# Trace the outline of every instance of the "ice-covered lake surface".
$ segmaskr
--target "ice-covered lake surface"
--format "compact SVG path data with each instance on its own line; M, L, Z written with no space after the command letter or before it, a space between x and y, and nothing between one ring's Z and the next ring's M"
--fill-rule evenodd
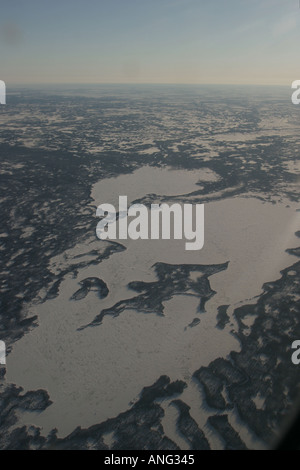
M240 343L233 333L235 329L235 318L229 315L230 321L224 330L216 329L218 307L229 304L231 313L240 304L251 301L262 292L263 283L278 279L281 270L289 266L292 257L284 251L289 247L297 246L296 230L300 225L300 215L293 205L267 203L256 198L237 197L208 203L205 207L205 243L202 251L190 252L185 250L184 240L121 240L126 250L116 253L98 265L81 268L76 275L68 275L61 284L57 298L30 307L30 315L37 315L39 326L17 343L8 359L7 380L22 386L26 390L47 389L54 404L35 418L35 424L41 426L45 434L56 427L60 436L65 436L79 425L85 428L113 417L126 410L144 386L150 386L160 375L168 375L172 380L183 379L191 387L195 370L219 357L225 357L232 351L239 351ZM153 267L157 262L172 265L220 265L229 262L228 268L209 277L211 287L215 294L206 304L205 311L199 312L200 295L190 292L172 295L164 303L163 317L154 312L143 313L129 307L117 317L107 314L100 325L80 329L94 320L100 312L134 296L128 285L133 281L153 282L157 280ZM91 193L94 207L105 201L118 207L119 194L127 195L129 204L150 194L166 197L193 193L202 180L217 180L216 175L206 170L191 171L153 168L148 166L127 175L101 180L93 186ZM106 284L110 292L105 299L100 299L96 292L90 292L85 298L76 301L71 299L84 280L90 278L101 278ZM102 248L103 243L94 236L73 248L68 255L70 265L76 256ZM51 259L50 266L56 271L66 261L65 254ZM194 394L188 404L196 411L201 397ZM29 425L32 419L29 414L21 420ZM196 282L200 273L196 271L190 275ZM200 322L191 327L195 318Z
M59 448L142 449L263 448L272 442L283 419L290 410L298 390L297 370L291 361L291 343L300 337L299 314L299 238L300 234L298 116L284 89L218 87L218 97L213 87L103 87L88 89L44 91L16 90L0 118L3 131L0 137L1 181L4 190L0 200L0 216L6 221L0 234L0 248L4 261L1 277L1 336L7 347L7 367L0 366L0 448ZM204 248L199 251L185 251L185 240L131 240L101 241L96 236L96 207L107 202L117 207L119 196L128 196L128 203L204 204Z

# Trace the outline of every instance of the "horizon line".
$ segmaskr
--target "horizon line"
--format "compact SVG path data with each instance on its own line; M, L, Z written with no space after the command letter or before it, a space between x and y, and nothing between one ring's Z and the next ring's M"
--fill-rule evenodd
M289 84L285 84L247 83L225 83L219 82L209 83L205 82L201 83L188 83L184 82L180 83L174 82L20 82L10 83L4 80L6 87L27 86L92 86L107 85L111 86L115 85L138 86L145 86L143 85L152 86L247 86L278 87L282 87L291 86L294 80L290 80Z

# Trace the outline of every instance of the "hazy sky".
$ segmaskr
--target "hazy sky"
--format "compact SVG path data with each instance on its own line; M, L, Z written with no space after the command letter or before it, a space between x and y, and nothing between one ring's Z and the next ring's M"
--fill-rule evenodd
M27 83L191 83L273 84L290 85L293 80L300 79L299 47L300 41L300 15L299 0L8 0L0 0L0 56L1 60L0 77L6 84Z

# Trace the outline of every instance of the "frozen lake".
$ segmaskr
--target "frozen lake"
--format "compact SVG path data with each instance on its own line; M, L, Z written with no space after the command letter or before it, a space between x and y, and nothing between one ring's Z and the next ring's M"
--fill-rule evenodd
M239 351L239 342L232 333L235 328L235 320L231 313L234 307L252 299L261 293L263 284L278 278L281 270L292 264L294 258L284 251L298 245L294 234L299 228L300 214L293 205L267 203L255 198L234 197L205 204L205 242L202 251L190 252L184 249L185 240L121 240L126 250L114 254L100 263L80 269L76 278L67 274L61 284L58 297L44 303L34 302L28 308L28 314L38 316L38 326L16 343L7 360L7 380L27 390L44 389L48 391L53 404L41 414L24 413L20 418L22 423L40 425L44 434L57 427L59 436L65 436L77 426L87 427L113 417L126 410L145 386L149 386L165 373L173 380L184 379L190 391L192 373L219 357L225 357L233 350ZM92 321L103 309L110 308L121 300L132 298L137 293L127 288L129 282L135 281L154 282L156 278L153 268L154 263L211 265L229 262L227 270L209 277L211 288L217 293L207 302L205 313L198 313L199 297L188 295L177 295L164 303L164 317L125 309L117 318L105 316L101 325L77 330ZM161 196L178 196L196 191L201 185L201 181L215 181L219 177L210 170L185 171L145 167L130 174L102 180L94 185L91 192L95 208L102 203L111 203L117 207L119 195L127 195L130 203L149 194ZM86 259L90 259L89 251L102 249L110 243L98 240L94 234L63 255L52 258L50 267L54 273L73 263L76 256L86 254ZM108 285L109 293L105 299L99 299L92 290L82 301L69 300L79 288L79 282L90 277L98 277ZM218 307L222 305L229 305L230 323L222 330L216 328ZM199 409L201 396L187 391L186 396L192 409ZM198 317L201 321L193 328L187 327ZM98 220L95 216L95 229Z

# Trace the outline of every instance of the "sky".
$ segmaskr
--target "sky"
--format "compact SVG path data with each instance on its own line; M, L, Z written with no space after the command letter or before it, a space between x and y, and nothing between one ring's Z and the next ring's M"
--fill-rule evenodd
M25 0L0 0L0 79L5 81L7 86L17 84L84 83L169 83L192 84L238 84L289 85L300 77L299 47L300 41L300 11L299 0Z

